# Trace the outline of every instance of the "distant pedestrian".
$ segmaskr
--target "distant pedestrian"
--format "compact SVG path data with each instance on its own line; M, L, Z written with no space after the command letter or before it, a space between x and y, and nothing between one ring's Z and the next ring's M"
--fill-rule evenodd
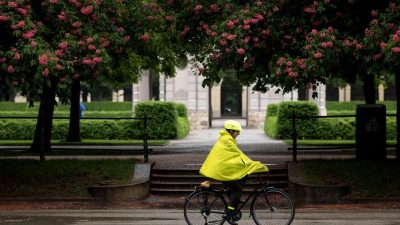
M84 116L84 114L87 109L85 106L81 101L80 104L80 111L79 109L80 114L80 118L83 118Z

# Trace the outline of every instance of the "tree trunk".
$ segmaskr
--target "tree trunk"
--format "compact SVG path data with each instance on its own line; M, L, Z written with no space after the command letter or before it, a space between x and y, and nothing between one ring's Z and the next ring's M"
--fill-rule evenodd
M400 160L400 141L399 143L400 135L400 106L399 102L400 98L400 70L397 70L395 73L396 91L396 98L397 102L396 107L396 120L397 132L396 151L396 157L399 162Z
M376 104L376 100L375 85L375 79L374 75L371 75L365 72L363 76L364 84L364 88L363 86L364 91L365 103L368 104Z
M56 87L57 84L55 82L51 82L51 87L48 87L44 81L43 85L38 116L36 128L33 142L30 149L33 153L34 152L40 153L41 160L44 160L44 153L51 151L51 137L52 123L55 103Z
M70 112L69 131L67 141L70 142L79 142L81 141L80 136L80 92L81 88L80 85L80 81L79 79L75 80L73 79L71 87L71 96L70 100L71 102Z

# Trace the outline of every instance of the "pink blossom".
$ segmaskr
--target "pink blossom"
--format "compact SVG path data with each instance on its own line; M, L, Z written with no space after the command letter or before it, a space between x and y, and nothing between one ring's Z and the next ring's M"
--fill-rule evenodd
M11 8L17 8L18 6L19 5L15 2L11 1L12 2L8 2L8 6Z
M0 15L0 22L6 21L11 17L8 16Z
M26 9L22 8L17 8L17 10L22 16L27 17L28 15L28 11Z
M55 53L58 57L62 57L64 55L63 51L58 49L58 50L55 51Z
M94 57L93 60L94 63L101 63L103 61L102 57Z
M23 28L25 25L25 21L19 21L18 23L11 25L11 28L15 30L19 28Z
M399 35L397 33L393 35L393 41L398 42L399 40Z
M124 28L123 27L119 27L117 30L117 32L121 33L124 32Z
M49 73L49 69L47 68L45 68L42 73L42 74L44 77L48 77Z
M86 39L86 42L89 44L94 42L94 39L90 37Z
M281 57L277 60L276 64L278 65L281 65L286 61L285 57Z
M61 78L60 76L60 82L64 82L66 80L66 76L62 76Z
M71 25L75 28L79 28L82 24L81 22L75 22Z
M364 46L361 44L357 43L356 45L356 49L360 50L363 49Z
M210 11L213 13L219 12L220 9L218 5L216 4L211 4L210 7Z
M96 56L97 55L101 54L101 50L97 49L95 52Z
M18 61L18 59L19 61L21 57L19 53L17 51L14 56L14 59Z
M324 32L320 33L320 37L323 38L327 37L326 36L326 34L327 33Z
M222 38L219 43L220 43L221 46L226 46L228 43L225 38Z
M130 35L126 35L125 37L124 35L124 41L128 42L131 38Z
M286 61L286 65L288 66L292 66L293 62L291 61Z
M68 42L64 41L65 42L61 42L59 45L59 48L64 50L67 49L68 45Z
M298 76L298 72L291 72L290 71L289 76L293 78L297 78Z
M371 13L372 18L373 17L377 17L378 14L376 10L372 10Z
M7 69L7 72L10 74L14 72L14 69L12 65L9 65Z
M26 32L23 34L23 36L25 39L29 39L33 37L35 35L36 31L34 30L30 30Z
M240 56L245 54L245 50L242 48L238 48L237 51L236 51L239 56L240 54Z
M229 34L229 36L228 34L226 38L231 41L235 39L236 39L236 35L232 34Z
M383 49L388 45L384 42L381 42L380 44L380 48Z
M230 29L235 25L234 22L230 21L227 23L227 28Z
M225 52L228 54L230 54L232 51L232 49L230 48L225 48Z
M92 59L87 58L83 60L83 64L88 65L93 65L93 63Z
M58 19L62 21L65 21L66 19L66 17L65 12L61 12L58 16L57 14Z
M80 75L81 74L76 73L71 77L75 80L79 79Z
M315 8L311 7L304 7L303 11L306 13L312 14L315 13L316 9L315 11Z
M268 29L263 29L261 32L263 36L269 36L270 34L270 30Z
M259 42L259 38L257 37L253 37L253 41L254 43L258 43Z
M287 73L289 73L293 71L293 68L289 67L286 67L284 71Z
M311 29L313 30L311 31L314 36L316 36L318 33L319 32L315 29Z
M377 61L381 58L381 54L377 53L379 54L375 54L373 57L374 60Z
M400 47L394 47L390 50L394 53L400 53Z
M174 17L171 15L167 16L165 16L165 18L166 20L171 22L172 21L174 20Z
M89 44L88 49L94 51L92 50L96 50L96 47L94 45L90 45Z
M35 46L36 48L37 44L33 39L30 44L30 46L34 48Z
M329 28L328 26L327 32L330 34L332 34L334 31L333 27L331 25Z
M140 38L144 43L148 43L150 39L150 36L148 34L144 34L140 36Z
M5 57L1 57L3 58L0 58L0 63L2 63L6 62L6 58Z
M317 59L321 59L323 55L321 54L323 53L318 52L314 54L314 58Z
M249 30L250 29L250 25L246 24L247 25L243 25L242 28L242 29L246 30Z
M47 63L47 54L44 54L40 56L39 59L39 64L42 65L47 65L48 61Z
M326 48L327 47L327 43L325 42L323 42L319 45L323 48Z
M348 47L352 46L352 42L350 40L346 39L343 41L343 45L346 47Z
M105 42L101 43L101 46L105 48L106 47L108 47L110 43L108 42L110 41L103 41Z
M57 64L56 66L56 70L60 71L63 70L63 66L61 64Z
M392 11L396 11L397 9L396 3L392 2L389 3L389 7Z
M48 1L52 4L57 4L58 2L58 0L50 0Z
M333 46L333 42L332 41L328 41L327 43L326 41L326 45L328 48L332 48Z
M202 5L199 4L195 6L194 10L196 14L200 13L200 12L202 9Z
M82 7L80 11L82 14L87 15L91 14L93 10L93 6L89 6L85 7Z

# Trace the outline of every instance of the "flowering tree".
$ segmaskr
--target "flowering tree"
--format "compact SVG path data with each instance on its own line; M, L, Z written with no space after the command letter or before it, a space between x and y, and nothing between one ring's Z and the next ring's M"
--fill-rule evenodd
M359 79L364 80L364 93L366 103L375 103L376 77L382 78L384 73L397 59L397 42L399 22L398 15L398 1L372 1L350 0L331 0L301 1L279 0L266 1L262 0L244 1L205 1L201 0L183 1L177 1L169 0L164 7L175 11L180 19L177 25L181 31L181 39L191 47L186 49L198 63L198 73L205 77L203 85L210 85L215 82L220 82L219 70L234 70L239 81L244 85L254 84L254 90L266 92L270 86L275 86L285 92L311 84L315 88L320 83L324 83L330 79L339 78L349 82Z
M57 0L35 1L22 0L10 1L0 0L0 25L2 32L0 46L0 80L2 84L11 83L31 96L41 92L41 101L36 132L32 148L42 152L50 149L50 140L52 121L56 94L65 103L71 100L71 120L78 121L78 135L79 133L79 122L78 118L79 106L80 80L89 81L104 76L110 79L126 81L139 73L123 74L114 73L111 69L124 65L132 65L136 68L149 67L159 63L163 64L163 70L171 74L175 57L167 58L173 54L164 47L155 48L160 41L150 35L157 31L151 28L161 28L148 21L148 13L160 13L141 1L105 0ZM148 56L149 60L144 59L138 62L131 62L138 59L140 54ZM164 50L160 55L165 58L158 58L155 50L159 51ZM148 43L156 43L154 46ZM158 60L152 61L153 57Z

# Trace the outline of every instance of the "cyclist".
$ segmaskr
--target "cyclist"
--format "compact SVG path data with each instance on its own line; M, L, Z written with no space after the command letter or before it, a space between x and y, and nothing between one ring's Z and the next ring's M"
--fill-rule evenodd
M243 190L241 184L243 181L249 174L257 172L267 172L268 168L258 161L253 161L240 150L237 145L236 138L242 130L240 123L233 120L227 120L224 124L224 130L219 131L220 136L209 153L200 170L201 175L220 181L229 189L229 203L226 212L225 218L230 225L238 225L235 221L236 210L240 201Z

